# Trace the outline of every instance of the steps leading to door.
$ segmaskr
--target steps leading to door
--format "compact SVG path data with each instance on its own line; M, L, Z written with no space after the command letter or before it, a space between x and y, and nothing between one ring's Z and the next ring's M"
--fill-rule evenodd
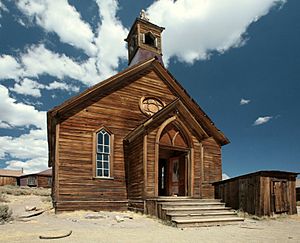
M245 220L242 218L238 217L237 213L230 208L224 206L226 205L219 200L215 199L195 199L184 197L162 197L157 199L157 203L158 217L162 219L170 221L178 227L182 228L187 227L211 226L216 225L234 224L239 223Z

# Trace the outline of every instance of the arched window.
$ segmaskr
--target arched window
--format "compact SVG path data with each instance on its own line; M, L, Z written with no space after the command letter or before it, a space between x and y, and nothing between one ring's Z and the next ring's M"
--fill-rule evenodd
M96 153L97 151L96 158L96 176L99 177L110 177L110 169L111 163L110 165L111 145L111 136L105 129L101 129L97 134L97 142Z

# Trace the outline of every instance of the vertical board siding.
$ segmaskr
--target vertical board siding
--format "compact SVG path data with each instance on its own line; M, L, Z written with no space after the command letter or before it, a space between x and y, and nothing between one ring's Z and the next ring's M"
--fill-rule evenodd
M246 212L253 215L262 216L267 215L269 216L278 213L296 214L295 179L296 175L292 176L283 172L278 172L274 173L270 172L263 174L257 173L246 175L216 183L214 184L215 188L215 197L221 199L225 202L227 206ZM274 183L283 184L282 188L275 193L274 192ZM275 197L277 192L278 194L276 199Z
M14 177L2 176L0 178L0 186L11 185L15 186L16 184L17 186L17 178Z

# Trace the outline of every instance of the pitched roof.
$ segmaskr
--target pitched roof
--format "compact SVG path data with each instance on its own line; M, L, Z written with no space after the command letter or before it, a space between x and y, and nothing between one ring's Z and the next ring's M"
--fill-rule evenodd
M14 177L18 177L22 175L23 174L22 170L14 170L0 169L0 176Z
M48 129L49 162L49 166L52 166L52 161L54 157L55 139L52 138L55 133L55 123L59 123L60 116L65 116L67 111L70 111L79 105L95 97L103 96L107 93L117 89L121 86L124 81L129 79L133 79L137 76L151 70L155 71L162 80L166 83L169 88L181 101L193 115L195 118L208 133L209 136L213 136L218 143L222 145L228 144L230 142L223 133L217 128L209 117L191 97L187 92L165 67L155 58L151 58L135 65L129 67L115 75L89 88L80 94L70 99L48 111L47 115Z

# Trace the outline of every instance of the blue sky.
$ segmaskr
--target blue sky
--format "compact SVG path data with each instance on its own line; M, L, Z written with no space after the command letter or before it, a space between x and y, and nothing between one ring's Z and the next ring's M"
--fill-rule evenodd
M258 170L267 170L274 169L300 172L300 118L298 94L300 90L300 2L296 0L279 1L273 0L230 0L222 2L198 0L125 1L103 0L88 1L62 0L58 1L42 0L20 1L0 0L0 168L18 169L22 167L28 172L40 170L47 167L47 148L45 114L47 110L123 69L127 67L127 50L124 40L131 25L142 9L146 9L151 22L166 27L163 37L163 46L164 60L171 72L186 89L230 140L230 144L223 147L223 172L231 177Z

